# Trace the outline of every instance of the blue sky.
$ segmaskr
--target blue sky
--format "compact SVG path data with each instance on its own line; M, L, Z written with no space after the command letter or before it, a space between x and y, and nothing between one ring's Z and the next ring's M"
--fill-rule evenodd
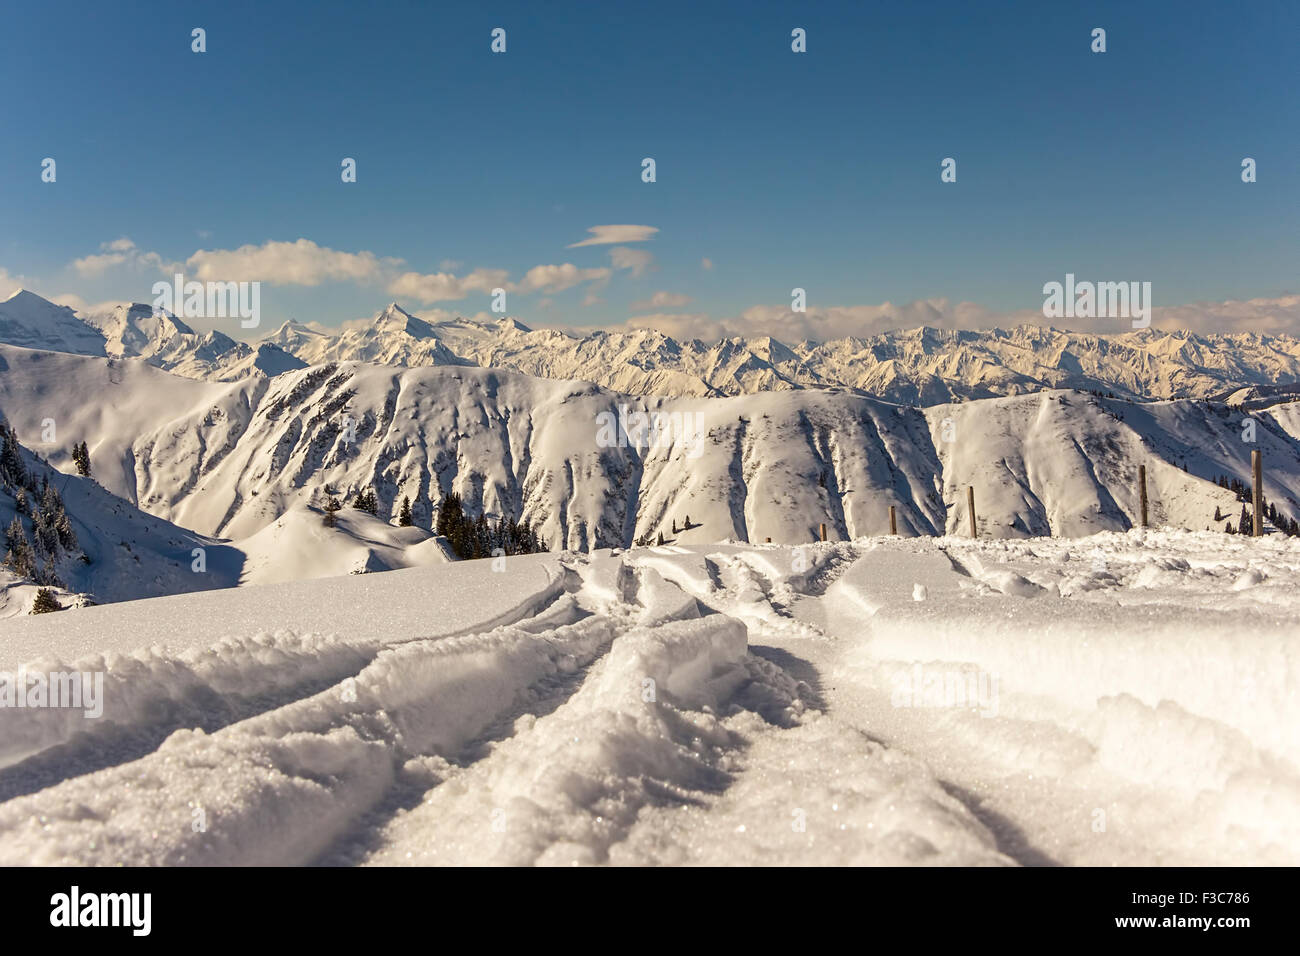
M496 280L509 285L508 311L533 325L615 326L636 315L679 315L667 328L695 332L754 309L788 309L792 287L806 288L810 309L945 299L1003 312L1041 308L1043 283L1065 277L1151 281L1157 305L1281 296L1297 289L1300 135L1294 38L1300 34L1300 5L1292 3L750 3L172 3L126 7L79 1L10 7L0 37L0 88L6 90L0 156L0 278L67 301L151 300L151 286L168 263L263 281L262 306L271 323L292 316L329 325L371 314L394 298L413 311L483 313ZM650 226L649 239L575 247L594 226ZM507 29L507 53L490 53L490 30ZM357 159L357 183L340 182L341 158ZM807 30L808 53L791 53L791 28ZM957 183L940 183L942 158L957 159ZM1107 53L1090 52L1092 28L1107 29ZM207 30L207 53L191 52L191 28ZM1257 160L1258 183L1241 183L1240 162ZM56 158L57 182L40 182L42 158ZM641 182L641 159L656 159L657 183Z

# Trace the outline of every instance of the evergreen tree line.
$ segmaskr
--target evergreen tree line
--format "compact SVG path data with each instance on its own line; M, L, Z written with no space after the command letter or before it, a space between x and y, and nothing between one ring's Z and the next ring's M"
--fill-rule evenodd
M1224 475L1220 475L1215 479L1215 483L1220 487L1233 492L1239 502L1249 502L1252 498L1250 486L1237 478Z
M469 559L544 552L548 549L527 520L519 522L507 517L488 519L483 513L471 518L465 511L463 499L458 493L450 492L439 503L434 529L435 534L445 537L458 558ZM379 501L373 489L359 490L351 501L351 507L378 517ZM336 525L336 515L342 506L331 488L327 487L324 522L329 528ZM402 527L414 526L410 496L404 496L397 514L398 525Z
M1214 480L1218 486L1234 493L1238 501L1243 502L1238 522L1235 528L1230 521L1225 529L1226 534L1253 534L1253 514L1246 506L1252 499L1252 489L1248 484L1234 477L1220 475ZM1300 536L1300 521L1279 511L1272 502L1267 502L1264 509L1265 516L1278 530L1290 536ZM1217 508L1215 520L1223 520Z
M0 487L14 497L16 514L5 531L4 557L0 564L19 576L50 587L64 587L55 570L56 564L63 555L78 552L76 537L60 496L46 475L38 482L25 466L15 432L4 422L0 421ZM30 539L27 525L32 529Z
M543 552L548 550L528 521L517 522L512 518L500 518L489 520L481 512L475 519L466 514L461 496L452 491L441 499L434 530L436 534L446 537L458 558L465 559L492 557L496 553L511 555Z

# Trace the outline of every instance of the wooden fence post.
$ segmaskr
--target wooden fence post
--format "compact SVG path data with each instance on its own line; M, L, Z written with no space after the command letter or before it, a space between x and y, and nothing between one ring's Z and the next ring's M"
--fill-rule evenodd
M1254 512L1253 521L1253 536L1261 536L1263 532L1263 505L1262 482L1262 456L1260 450L1252 450L1253 491L1252 495Z
M968 494L967 494L970 531L970 536L977 539L977 526L973 486L968 486Z
M1148 528L1148 503L1145 464L1139 465L1139 489L1141 520L1141 528Z
M827 532L826 525L824 522L820 524L820 540L823 542L827 541Z
M896 510L895 506L891 505L889 509L890 529L890 535L897 535Z
M769 536L765 538L765 543L771 543L772 540L770 536Z

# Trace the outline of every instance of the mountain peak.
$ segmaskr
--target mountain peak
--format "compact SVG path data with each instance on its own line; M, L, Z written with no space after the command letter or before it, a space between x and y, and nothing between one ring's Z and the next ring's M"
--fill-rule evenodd
M49 306L55 308L67 308L58 305L38 294L24 288L20 288L3 300L4 304L9 304L27 306Z
M389 304L375 319L375 327L381 331L391 331L402 332L416 338L426 338L435 337L433 327L426 321L410 314L395 302Z
M26 289L20 289L0 303L0 341L21 347L99 356L105 355L105 340L101 332L82 320L70 307L62 306Z

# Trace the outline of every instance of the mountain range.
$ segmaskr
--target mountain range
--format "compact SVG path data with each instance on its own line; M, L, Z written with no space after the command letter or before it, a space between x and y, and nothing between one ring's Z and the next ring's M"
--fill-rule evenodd
M1270 387L1300 383L1300 340L1286 336L1249 333L1201 335L1145 329L1112 334L1070 332L1034 326L984 331L943 330L925 327L829 341L784 343L770 337L679 341L654 330L576 334L553 329L534 330L508 317L491 324L460 319L430 323L392 303L367 322L352 323L337 331L323 331L292 320L250 345L218 331L199 334L174 317L140 304L81 314L23 290L0 304L0 343L75 353L137 359L186 377L231 382L250 375L269 376L327 362L370 362L392 366L472 366L514 370L542 378L589 381L626 394L674 397L720 397L805 388L845 387L895 403L924 405L1030 393L1053 387L1093 390L1135 400L1222 397L1247 386Z

